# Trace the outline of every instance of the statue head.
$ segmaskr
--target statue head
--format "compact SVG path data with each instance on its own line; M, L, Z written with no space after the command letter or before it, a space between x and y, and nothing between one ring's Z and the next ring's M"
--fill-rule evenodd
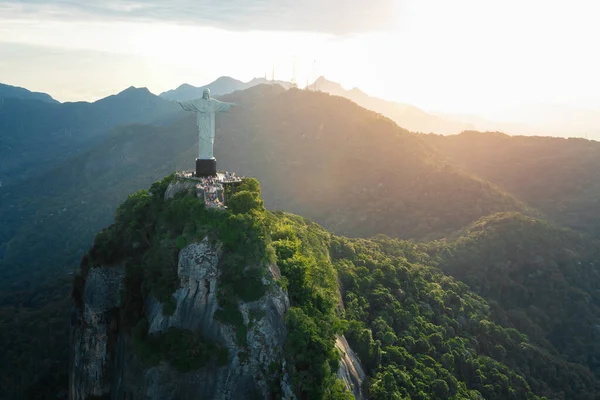
M210 90L207 88L206 87L203 91L203 95L202 98L205 99L209 99L210 97Z

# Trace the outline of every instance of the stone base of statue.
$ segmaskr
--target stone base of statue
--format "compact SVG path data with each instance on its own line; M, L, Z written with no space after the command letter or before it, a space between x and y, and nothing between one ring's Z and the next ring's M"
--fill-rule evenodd
M196 170L195 177L212 176L216 176L217 171L216 162L216 158L210 159L196 159Z

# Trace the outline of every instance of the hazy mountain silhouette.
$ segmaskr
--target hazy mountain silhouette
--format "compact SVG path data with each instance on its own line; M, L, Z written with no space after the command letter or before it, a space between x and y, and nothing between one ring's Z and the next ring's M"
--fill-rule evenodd
M339 84L321 77L309 86L309 90L316 90L348 98L366 108L380 113L392 119L401 126L414 132L446 134L457 134L465 130L498 131L510 134L569 137L587 137L593 139L600 140L600 112L596 111L557 105L541 104L516 107L499 114L495 121L473 114L465 114L434 112L426 112L413 105L389 101L368 95L357 88L346 90Z
M21 99L26 100L37 100L49 103L58 103L58 101L54 99L48 94L40 92L33 92L21 87L13 86L5 84L0 83L0 99L9 98Z
M522 105L506 110L499 116L507 120L521 121L529 123L536 128L522 133L550 135L564 137L586 137L590 139L600 140L600 110L593 110L558 104L545 104L535 103Z
M500 122L493 120L491 120L475 114L443 113L436 112L432 114L448 119L457 121L461 121L476 128L476 130L485 131L498 131L513 135L518 134L527 134L529 135L540 134L539 128L531 124L515 122Z
M428 113L412 105L385 100L368 95L357 88L350 90L346 90L338 83L330 81L321 76L313 84L309 86L309 89L316 90L339 96L345 97L368 109L382 114L396 122L399 125L411 131L428 133L432 132L444 134L452 134L459 133L464 130L476 128L471 124L454 120Z
M34 175L39 174L59 162L89 147L100 137L119 124L146 123L159 120L178 109L177 105L172 104L166 100L152 94L145 88L135 88L131 87L117 94L101 99L93 103L84 102L68 103L48 102L26 99L4 98L0 106L0 180L5 184Z
M248 82L243 82L227 76L223 76L206 85L199 87L193 86L186 83L182 84L178 88L161 93L159 96L169 100L176 100L183 101L190 100L202 97L203 91L205 88L209 88L211 92L211 95L216 96L231 93L237 90L244 90L248 88L262 84L271 84L272 82L264 78L255 78ZM291 82L281 81L274 81L273 83L277 84L287 89L292 87Z

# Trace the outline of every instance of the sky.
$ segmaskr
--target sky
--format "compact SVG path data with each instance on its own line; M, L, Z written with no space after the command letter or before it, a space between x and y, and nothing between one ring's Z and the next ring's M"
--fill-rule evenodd
M201 86L224 74L245 81L258 76L286 80L296 79L300 87L322 75L348 88L357 87L372 95L415 105L429 111L475 114L500 117L520 107L548 104L600 111L600 55L598 51L600 2L593 0L260 0L176 0L169 1L65 0L0 1L0 82L48 93L60 101L95 100L117 92L129 86L146 87L157 94L185 83Z

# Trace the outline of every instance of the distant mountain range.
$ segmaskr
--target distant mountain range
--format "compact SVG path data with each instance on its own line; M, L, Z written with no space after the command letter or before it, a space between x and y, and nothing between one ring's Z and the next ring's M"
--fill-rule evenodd
M359 105L363 107L382 114L393 120L400 126L414 132L450 134L459 133L464 130L477 129L475 125L451 119L428 113L413 105L389 101L374 97L368 95L357 88L346 90L338 83L330 81L320 76L310 87L317 89L316 90L347 98L355 102Z
M2 98L0 105L0 181L5 185L29 177L41 174L50 169L61 161L86 149L105 136L109 131L117 126L135 123L148 123L161 119L178 110L178 106L152 94L145 88L131 87L119 93L94 102L59 103L47 97L53 101L38 101L45 96L25 91L7 91L10 95L17 93L17 97ZM26 94L32 93L28 99Z
M7 98L14 98L26 100L38 100L49 103L58 103L58 101L54 99L49 95L45 93L37 92L32 92L24 88L0 83L0 99Z
M277 84L287 89L291 88L294 85L290 82L282 81L270 81L264 78L255 78L248 82L243 82L227 76L222 76L213 82L201 87L192 86L186 83L182 84L178 88L161 93L160 97L170 100L186 101L202 97L203 91L205 88L209 88L212 96L222 95L234 92L238 90L244 90L248 88L262 84Z
M308 85L307 89L320 91L347 98L368 109L382 114L393 120L399 125L413 132L446 134L457 134L465 130L498 131L509 134L570 137L584 137L600 141L600 112L559 105L535 104L511 109L501 113L493 120L472 114L459 114L435 112L428 112L410 104L386 100L371 96L356 88L349 90L345 89L338 83L320 77L313 83ZM175 89L163 92L159 96L167 100L178 100L183 101L201 97L204 89L209 88L213 96L220 96L262 84L276 84L288 89L295 86L292 82L279 80L271 81L265 78L255 78L250 81L244 82L225 75L208 84L199 87L184 83ZM0 98L34 99L52 103L58 103L49 94L33 92L23 88L0 84Z
M371 96L357 88L346 90L339 83L331 81L322 76L305 88L308 90L328 93L332 95L344 97L367 109L382 114L391 119L399 125L413 132L436 133L447 135L456 134L466 130L499 131L511 134L542 134L545 130L539 125L529 125L522 123L510 123L491 121L480 116L471 114L448 114L427 112L413 105L386 100ZM181 101L194 99L202 97L203 88L210 88L212 96L217 96L235 92L237 90L244 90L260 84L277 84L287 89L293 87L292 82L282 81L276 81L272 82L264 78L256 78L248 82L243 82L227 76L222 76L213 82L199 87L185 83L175 89L161 93L160 97L170 100L177 100Z
M392 119L399 125L411 131L428 133L432 132L446 134L459 133L464 130L477 129L482 125L476 125L459 121L428 113L412 105L383 100L366 94L357 88L346 90L339 84L321 77L307 87L308 90L319 91L347 98L365 108L382 114ZM222 95L249 88L261 84L277 84L287 89L293 86L292 82L280 81L272 82L263 78L256 78L248 82L244 82L224 76L205 86L197 87L187 84L183 84L176 89L164 92L159 95L166 99L183 101L201 97L204 88L209 88L212 95Z

